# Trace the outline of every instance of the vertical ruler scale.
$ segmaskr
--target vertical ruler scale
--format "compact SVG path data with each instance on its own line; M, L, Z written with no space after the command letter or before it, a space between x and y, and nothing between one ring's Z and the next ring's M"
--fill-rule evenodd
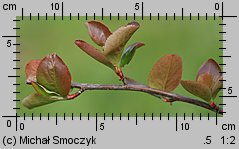
M70 146L72 148L86 147L93 148L127 148L133 146L137 148L155 147L193 147L197 146L201 148L237 148L238 144L237 113L238 100L236 91L239 87L236 83L238 79L232 74L237 74L236 65L237 46L235 40L238 35L235 27L238 22L236 11L236 2L217 1L213 2L203 1L193 3L188 0L184 0L180 3L171 0L166 2L146 1L129 2L125 0L118 2L105 1L101 2L88 1L79 3L78 1L40 2L33 2L26 0L22 2L9 1L3 0L0 5L2 22L1 29L1 62L2 102L0 106L2 116L0 125L1 139L0 148L24 148L41 147L46 144L53 148L62 145ZM116 77L129 76L140 82L146 83L147 77L156 61L168 54L181 57L183 64L182 80L194 80L200 66L211 57L222 68L219 74L220 78L213 77L222 82L223 86L217 87L220 91L213 101L203 99L206 93L198 97L191 94L180 85L175 90L169 91L165 89L170 83L160 90L156 89L150 85L146 86L124 78L122 82L118 81ZM125 68L116 66L122 63L123 55L118 56L121 60L116 63L114 58L107 55L108 39L112 40L117 28L124 25L139 28L124 47L129 46L128 50L135 50L128 45L137 42L143 42L145 45L135 52L133 59ZM30 60L39 60L39 66L36 70L37 85L26 81L25 69L27 64ZM80 50L74 43L82 44L82 40L99 49L104 49L103 55L107 58L102 60L97 52L93 54L86 49ZM87 22L93 22L93 20L100 22L109 28L110 31L98 24L92 31L85 28ZM72 81L70 85L72 89L66 94L61 92L67 91L67 77L65 65L68 67ZM48 69L40 75L40 67L45 59ZM23 101L30 94L40 100L31 100L24 105ZM108 66L114 62L113 71L91 58L95 55L97 60ZM51 76L44 81L54 80L51 85L40 82L42 76L46 77ZM56 100L64 100L45 105L52 97ZM92 32L98 31L97 27L103 28L103 33L99 31L100 37ZM122 39L116 42L111 47L121 43L127 35ZM211 98L214 87L209 86ZM178 69L172 66L167 71ZM61 86L54 86L54 83L64 84ZM107 33L107 41L102 41ZM210 64L210 69L214 69L214 64ZM118 32L117 39L123 31L123 27L122 31ZM38 103L43 106L34 108ZM51 53L57 53L57 56L53 54L47 57ZM179 60L175 65L180 64ZM176 70L173 74L177 74Z

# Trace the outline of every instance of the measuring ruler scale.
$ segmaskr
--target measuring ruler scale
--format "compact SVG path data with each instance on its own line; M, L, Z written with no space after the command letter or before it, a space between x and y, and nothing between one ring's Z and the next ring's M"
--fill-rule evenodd
M149 148L173 147L196 148L238 148L238 120L237 75L237 47L238 23L236 1L193 1L184 0L179 2L171 1L102 1L40 1L34 2L26 0L20 2L1 0L1 7L1 80L2 88L0 133L1 137L1 148L55 148Z

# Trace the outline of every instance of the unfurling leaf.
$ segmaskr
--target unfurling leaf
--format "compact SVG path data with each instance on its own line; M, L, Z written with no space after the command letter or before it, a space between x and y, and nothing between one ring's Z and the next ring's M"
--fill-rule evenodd
M130 64L129 63L133 57L135 53L136 49L144 45L144 43L140 42L136 42L136 43L129 45L123 52L121 56L120 65L120 67L124 67L126 64Z
M26 64L25 72L26 74L26 82L30 84L31 82L35 82L37 81L36 79L36 75L37 69L41 61L42 60L32 60Z
M220 81L222 78L223 77L222 74L220 74L221 69L220 68L216 61L212 59L208 59L205 63L202 64L198 72L196 79L196 81L181 81L182 86L188 91L193 94L207 101L207 102L211 102L211 99L214 99L222 86L222 82Z
M122 50L127 42L138 28L140 27L139 23L135 22L132 22L125 26L121 27L111 34L108 38L105 43L104 49L104 53L107 57L113 64L117 65L118 61L119 62L122 51Z
M182 74L182 62L181 57L177 56L178 55L170 54L172 55L167 55L158 60L153 67L151 71L148 79L148 83L150 87L166 91L170 92L171 91L175 89L179 84L181 80Z
M71 76L69 71L67 67L60 57L59 57L55 54L50 54L43 59L39 65L38 69L36 74L37 82L38 83L43 86L48 90L56 93L63 97L66 97L68 94L71 88Z
M51 91L50 91L43 86L39 84L36 82L32 82L32 85L34 89L35 89L38 94L48 97L55 97L59 99L63 99L63 97L61 97L61 95L55 92Z
M22 104L26 107L30 109L57 101L61 101L69 99L67 98L73 96L69 94L71 87L71 76L69 71L67 67L62 60L62 59L55 54L51 54L40 60L34 60L29 62L26 67L26 72L27 78L28 80L36 91L36 93L30 95L23 99ZM75 94L74 98L75 97L80 94Z
M181 83L184 88L185 89L189 92L207 101L208 103L211 99L211 93L210 89L207 85L199 83L195 81L191 81L187 80L186 81L182 80Z
M86 22L86 25L88 29L88 32L91 38L96 44L100 46L104 46L107 39L111 34L110 30L103 24L99 22L95 21L88 21L90 22Z
M37 93L34 93L28 96L23 99L22 104L29 109L33 109L33 108L48 104L52 103L56 101L58 101L58 99L53 98L44 96Z
M76 40L75 43L77 46L90 56L96 60L109 67L114 70L115 70L114 66L107 58L102 52L92 46L86 42L81 40Z

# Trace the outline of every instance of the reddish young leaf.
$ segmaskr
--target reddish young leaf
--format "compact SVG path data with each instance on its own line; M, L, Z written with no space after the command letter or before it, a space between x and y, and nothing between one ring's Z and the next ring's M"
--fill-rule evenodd
M181 80L182 74L182 62L181 57L173 54L171 55L167 55L158 60L153 67L151 71L148 79L148 83L150 87L166 91L170 92L171 91L175 89L179 84Z
M210 74L212 77L214 84L215 82L221 75L219 72L221 71L221 70L218 64L215 60L211 59L209 59L204 63L202 64L198 72L196 79L197 80L200 75L206 73Z
M84 41L80 40L76 40L75 43L77 46L90 56L96 60L109 67L115 71L115 67L114 66L107 58L102 52L95 48L91 45L87 43Z
M200 75L199 76L196 81L201 84L205 84L206 85L210 88L211 88L213 84L212 75L206 72L207 73L204 73Z
M36 77L36 75L37 69L41 61L42 60L33 60L29 61L26 65L25 71L26 75L26 82L29 83L33 82L37 82Z
M224 87L223 86L223 82L219 80L223 80L223 76L219 77L217 81L216 80L211 89L212 93L212 98L216 98L216 96L220 90L220 88Z
M107 57L113 64L117 65L120 59L121 54L123 50L122 50L127 42L138 28L140 27L139 23L135 22L132 22L127 25L122 27L121 27L114 32L108 38L105 43L104 49L104 53Z
M60 57L55 54L50 54L43 59L39 65L36 75L37 81L40 85L44 86L47 90L60 94L62 97L66 97L68 94L71 88L71 76L69 71L67 67Z
M197 80L199 83L200 78L205 77L205 73L207 73L211 78L211 86L209 86L211 91L212 97L213 98L215 98L217 94L222 86L222 82L218 80L221 80L222 78L221 69L220 67L216 61L212 59L208 59L200 68L197 75ZM209 83L210 81L208 80L207 82Z
M88 32L91 38L94 42L100 46L104 46L107 39L111 34L110 30L103 24L99 22L95 21L88 21L90 22L86 22L86 25L88 29Z
M208 102L210 102L211 98L211 93L210 89L207 85L199 83L195 81L191 81L187 80L186 81L182 80L181 83L181 84L184 88L185 89L192 94L201 98Z
M222 74L219 73L221 70L219 66L215 60L211 59L210 59L203 63L198 72L196 79L196 81L182 81L181 83L184 88L191 93L209 102L210 100L211 102L211 98L215 98L217 94L222 86L222 82L218 80L222 79Z

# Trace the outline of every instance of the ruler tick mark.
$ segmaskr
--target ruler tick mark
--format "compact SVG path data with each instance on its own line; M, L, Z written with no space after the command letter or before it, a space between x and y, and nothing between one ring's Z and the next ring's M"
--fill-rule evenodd
M136 125L138 125L138 118L137 120L138 117L136 112Z
M102 7L102 18L101 18L103 21L104 17L104 9Z
M182 21L184 16L183 15L184 15L183 12L183 7L182 9Z

